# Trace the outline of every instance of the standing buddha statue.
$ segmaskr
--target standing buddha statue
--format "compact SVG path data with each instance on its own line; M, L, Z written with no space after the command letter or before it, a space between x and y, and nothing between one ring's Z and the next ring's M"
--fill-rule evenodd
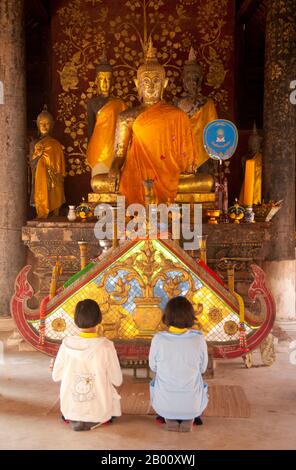
M150 38L144 64L139 67L135 81L138 91L141 105L127 110L120 114L117 127L115 146L115 156L109 174L111 178L120 178L119 192L126 197L128 204L135 203L145 203L143 180L154 180L153 187L155 198L158 203L165 203L175 200L178 188L179 177L181 172L192 172L198 166L197 157L190 121L186 114L178 108L167 103L163 99L163 93L167 85L168 81L165 75L165 68L158 62L156 51Z
M40 135L40 139L35 143L33 152L30 163L32 170L32 182L31 205L36 208L38 218L47 218L51 211L54 215L58 215L59 209L65 201L64 190L65 164L63 149L61 144L50 135L52 131L54 123L52 115L48 111L45 105L43 111L37 116L37 125Z
M88 127L88 137L89 141L86 154L87 161L92 170L92 186L96 186L96 180L100 181L100 175L107 175L112 163L114 152L114 139L117 119L120 112L126 109L125 103L120 99L111 96L113 74L111 65L107 63L107 59L103 57L100 64L96 69L96 82L98 91L98 95L89 100L87 105Z
M255 162L254 169L254 177L253 200L253 204L256 205L261 204L262 200L262 154L261 150L262 142L262 137L258 133L255 122L254 121L253 129L251 134L248 140L248 154L244 157L242 159L243 168L245 168L245 164L246 160L252 160ZM239 199L241 203L244 203L244 191L245 181L242 186Z

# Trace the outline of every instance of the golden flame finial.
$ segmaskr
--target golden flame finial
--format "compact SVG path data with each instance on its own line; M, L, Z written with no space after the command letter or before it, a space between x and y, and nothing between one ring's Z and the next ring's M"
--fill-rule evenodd
M257 135L258 133L256 125L256 121L255 119L253 125L253 129L252 133L253 135Z
M153 43L152 38L150 35L148 42L146 54L146 58L145 56L146 61L149 60L155 60L157 56L156 52L156 48L153 47Z
M146 47L146 51L144 63L138 68L137 75L138 80L142 73L147 72L156 72L160 73L163 79L165 78L165 71L164 66L159 63L157 57L157 49L153 47L153 44L151 36L150 36Z
M190 62L194 62L195 64L196 60L196 56L194 48L191 46L189 53L188 60Z
M102 53L100 57L100 61L98 65L96 67L96 73L105 72L112 72L112 67L108 62L106 47L104 47L102 51Z
M203 76L203 71L201 66L197 61L195 49L191 46L188 57L184 64L184 70L193 71L198 72L199 76L201 81Z
M102 54L100 58L100 63L102 64L106 64L108 63L107 56L106 47L104 47L102 51Z

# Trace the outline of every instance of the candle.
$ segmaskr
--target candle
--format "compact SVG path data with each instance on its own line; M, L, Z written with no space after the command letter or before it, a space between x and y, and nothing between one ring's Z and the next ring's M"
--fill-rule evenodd
M51 299L55 296L57 287L58 278L61 274L62 273L62 269L61 264L59 260L59 257L57 257L57 260L55 266L53 267L52 274L51 282L50 287L49 299Z
M80 260L81 270L82 270L86 267L87 263L87 242L83 241L79 241L78 244L79 244L80 254Z
M244 197L243 202L245 206L249 206L249 207L253 206L254 189L255 173L255 161L253 160L247 160L246 163L245 171L244 190Z

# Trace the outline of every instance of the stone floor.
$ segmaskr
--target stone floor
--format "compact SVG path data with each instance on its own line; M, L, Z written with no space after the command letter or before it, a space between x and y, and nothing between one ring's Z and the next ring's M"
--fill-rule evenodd
M50 358L37 352L20 352L13 348L4 348L4 356L0 358L0 449L102 449L106 450L151 449L171 450L176 449L296 449L296 435L295 431L296 421L296 365L291 364L289 358L290 351L287 342L284 347L280 347L275 365L268 367L261 366L259 354L255 352L255 367L249 370L244 368L241 360L223 361L217 362L214 381L218 384L236 384L242 386L251 405L251 417L247 419L204 418L204 426L195 427L192 433L188 434L167 432L162 426L156 425L153 416L123 416L111 425L100 428L90 432L76 433L60 421L56 403L59 385L51 381L49 366Z

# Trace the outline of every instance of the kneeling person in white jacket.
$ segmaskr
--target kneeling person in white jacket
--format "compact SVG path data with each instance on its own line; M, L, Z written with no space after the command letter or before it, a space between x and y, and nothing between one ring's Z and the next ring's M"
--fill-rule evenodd
M120 386L122 382L122 375L116 351L112 342L106 338L97 336L96 328L103 318L98 304L90 298L79 302L76 306L74 318L75 323L81 330L79 336L71 336L64 339L58 352L54 365L52 375L54 381L61 381L60 396L61 411L64 418L70 421L72 428L76 431L89 430L98 425L109 421L113 416L121 416L120 397L114 386Z

